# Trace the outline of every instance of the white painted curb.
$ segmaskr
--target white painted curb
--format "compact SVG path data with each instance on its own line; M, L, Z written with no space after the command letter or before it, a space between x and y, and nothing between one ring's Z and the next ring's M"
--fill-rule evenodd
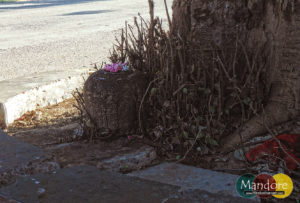
M83 87L84 82L88 77L90 72L89 69L73 69L75 70L61 71L54 71L41 73L29 76L28 77L16 78L8 80L0 81L0 127L5 128L10 124L14 122L14 121L28 111L34 110L37 106L42 107L50 105L56 104L64 100L72 97L72 93L78 88Z

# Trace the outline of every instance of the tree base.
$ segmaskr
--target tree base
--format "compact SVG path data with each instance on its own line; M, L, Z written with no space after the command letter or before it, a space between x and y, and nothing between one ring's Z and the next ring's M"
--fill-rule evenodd
M239 129L231 135L227 137L223 142L222 152L228 152L232 151L238 147L238 146L242 146L244 142L249 140L254 137L268 132L272 133L271 128L277 125L294 119L300 115L300 111L294 109L292 110L287 109L286 105L282 103L278 102L270 102L266 107L264 111L261 115L256 116L251 119Z

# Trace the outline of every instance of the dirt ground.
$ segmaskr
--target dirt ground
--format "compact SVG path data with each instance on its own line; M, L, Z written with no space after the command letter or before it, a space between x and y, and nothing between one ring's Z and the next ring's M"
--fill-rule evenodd
M122 172L128 172L149 166L161 162L162 158L155 154L155 149L130 139L126 135L110 142L97 140L92 141L81 139L83 131L80 122L80 117L79 112L75 106L77 101L72 98L58 104L34 110L26 113L9 126L7 130L8 134L22 141L39 147L43 149L51 155L50 162L56 163L62 168L78 165L90 165L95 166L101 169L110 169ZM243 160L238 160L235 153L224 155L214 156L216 155L197 156L197 153L192 153L192 155L187 157L182 163L195 166L239 175L250 172L256 173L259 167L264 165L251 165ZM299 126L294 123L285 126L294 133L299 132ZM145 155L140 156L141 152L146 152ZM128 161L124 162L124 155ZM287 131L284 127L281 131Z
M26 113L18 119L14 121L15 122L8 127L8 131L9 133L13 133L22 130L28 129L37 128L56 125L59 126L63 126L71 123L77 121L79 117L79 113L78 108L77 110L75 106L77 101L73 98L64 101L58 104L41 108L37 108L36 110L30 111Z
M134 143L125 136L111 142L96 140L90 141L81 139L83 131L79 121L79 111L75 108L76 100L73 97L58 104L34 110L26 113L9 126L7 130L8 134L22 141L39 147L52 154L53 161L57 162L62 168L74 165L86 165L101 166L100 162L109 158L121 156L127 154L133 153L137 151L143 151L147 149L146 145L139 143ZM143 164L140 163L132 167L134 168L149 164L150 162L146 157ZM150 150L149 155L150 160L155 159L151 154L154 152ZM132 170L125 165L121 166L120 170L126 170L122 167L127 167L127 171Z
M76 107L76 99L72 98L64 101L58 104L42 108L38 108L33 111L27 112L8 127L7 132L10 136L13 136L20 140L34 145L53 153L56 160L62 167L75 164L81 164L86 163L96 165L99 160L128 152L143 146L139 143L137 143L130 140L125 136L111 142L103 142L99 140L95 140L92 142L81 139L83 132L80 122L79 110ZM182 162L191 165L195 165L199 167L211 169L237 174L241 174L250 169L246 162L243 160L238 160L233 152L226 156L198 156L196 152L192 155L188 157ZM300 129L298 128L292 127L294 133ZM290 125L288 129L292 129Z
M131 151L133 151L143 146L141 143L132 142L125 136L111 142L102 142L98 140L94 140L92 143L86 140L81 140L82 130L80 123L80 119L79 110L75 107L77 104L75 99L71 98L58 104L42 108L38 108L33 111L27 112L8 127L7 132L10 136L13 136L21 141L29 143L44 149L52 154L55 161L60 164L61 167L65 167L73 165L87 164L96 166L98 162L107 158L125 154ZM183 163L190 165L195 165L202 168L213 169L237 174L242 173L246 170L244 161L236 160L231 154L230 156L217 158L214 156L211 157L207 156L192 156L187 158Z

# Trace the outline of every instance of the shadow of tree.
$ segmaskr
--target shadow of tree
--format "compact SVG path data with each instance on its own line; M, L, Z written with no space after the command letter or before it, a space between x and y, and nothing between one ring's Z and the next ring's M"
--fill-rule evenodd
M64 14L63 15L63 16L78 15L86 15L99 14L113 12L113 10L93 10L91 11L85 11L75 12Z
M109 0L45 0L39 1L36 0L32 1L26 1L26 5L25 2L17 2L19 1L11 2L0 2L0 5L12 5L10 6L0 7L0 10L5 10L12 9L16 10L23 9L32 9L48 7L55 6L69 5L74 4L78 4L91 2L102 1L111 1ZM16 6L19 5L21 6Z

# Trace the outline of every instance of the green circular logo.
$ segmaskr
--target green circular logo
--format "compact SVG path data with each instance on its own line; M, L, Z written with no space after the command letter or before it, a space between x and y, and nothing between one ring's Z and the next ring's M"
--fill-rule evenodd
M236 190L241 197L248 198L252 198L256 196L257 195L253 193L253 181L255 180L256 176L252 174L245 174L240 177L239 178L236 183Z

